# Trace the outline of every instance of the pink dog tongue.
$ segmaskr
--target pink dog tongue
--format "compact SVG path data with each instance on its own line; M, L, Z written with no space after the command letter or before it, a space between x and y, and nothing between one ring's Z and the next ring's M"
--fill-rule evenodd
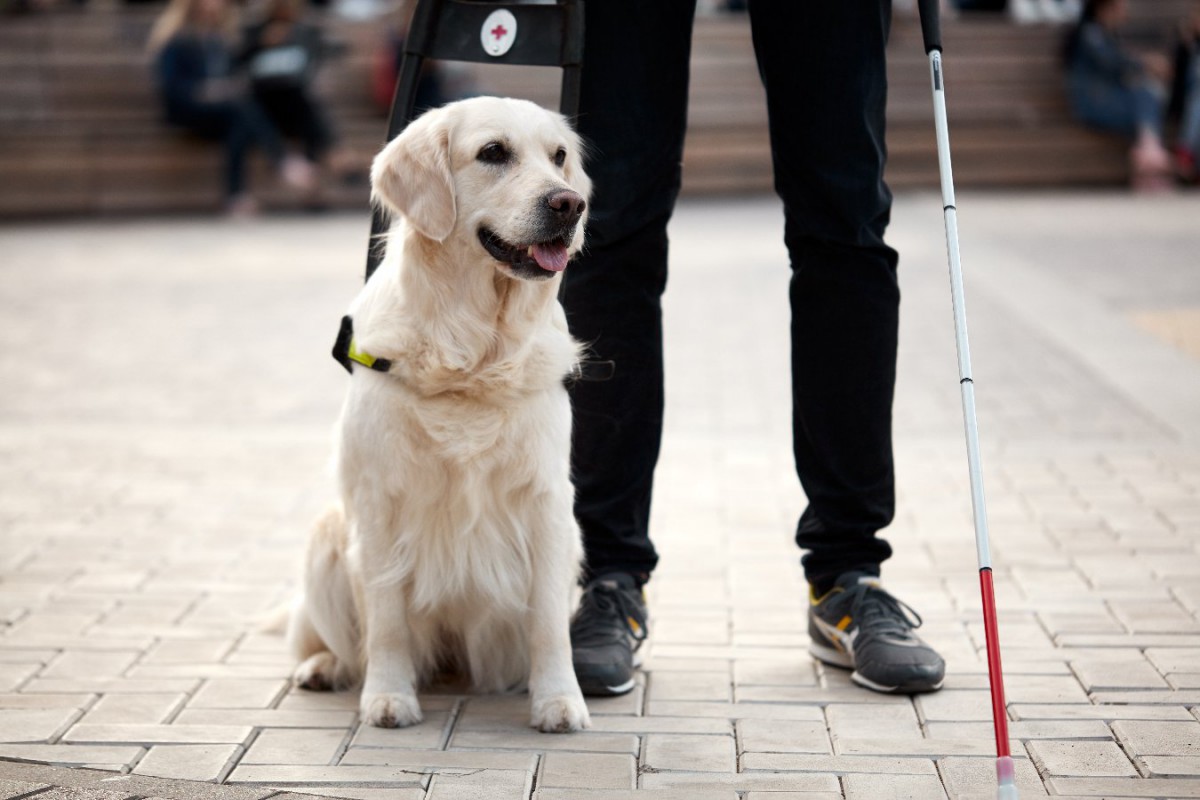
M548 271L559 272L564 270L567 265L569 258L566 247L561 244L555 243L551 244L534 244L530 249L530 253L540 267Z

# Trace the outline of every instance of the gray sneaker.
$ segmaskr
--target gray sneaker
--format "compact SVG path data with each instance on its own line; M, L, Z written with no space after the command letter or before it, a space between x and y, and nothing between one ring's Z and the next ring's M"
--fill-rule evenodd
M945 668L943 658L912 632L923 622L916 612L883 589L877 577L861 572L849 572L840 576L833 589L818 599L810 592L809 622L810 653L824 663L855 670L850 677L856 684L878 692L908 694L936 691L942 687Z
M623 573L611 573L592 580L585 588L578 608L571 622L570 629L574 668L583 694L591 696L609 696L625 694L635 687L635 671L640 662L637 651L647 634L647 612L643 594L632 577Z

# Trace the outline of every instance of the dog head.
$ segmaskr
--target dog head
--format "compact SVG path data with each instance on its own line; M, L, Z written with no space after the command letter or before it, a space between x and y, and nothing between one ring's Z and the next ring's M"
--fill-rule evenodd
M562 116L523 100L482 97L456 102L422 115L386 146L374 161L371 173L373 200L391 212L402 215L420 235L456 249L462 248L470 261L484 260L511 277L543 281L562 271L582 246L591 183L582 168L582 142Z

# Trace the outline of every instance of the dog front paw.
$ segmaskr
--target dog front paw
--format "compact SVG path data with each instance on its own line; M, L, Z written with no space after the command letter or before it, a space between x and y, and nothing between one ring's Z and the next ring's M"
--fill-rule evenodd
M413 694L393 693L375 693L369 694L364 692L360 705L361 714L364 720L372 726L388 728L405 727L421 722L423 718L417 698Z
M558 695L542 698L534 698L532 706L531 725L542 732L555 733L576 732L591 726L588 709L581 695L574 695Z

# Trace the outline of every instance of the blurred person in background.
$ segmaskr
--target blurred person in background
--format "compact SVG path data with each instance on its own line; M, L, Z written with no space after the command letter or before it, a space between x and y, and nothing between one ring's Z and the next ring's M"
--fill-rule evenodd
M1172 118L1177 119L1179 124L1176 148L1176 157L1181 177L1194 184L1200 177L1197 168L1196 158L1200 153L1200 1L1193 5L1192 14L1180 23L1174 54L1174 75L1170 108Z
M172 0L152 27L147 47L155 60L155 69L167 121L202 137L223 141L225 149L225 201L228 212L238 217L255 213L258 204L246 190L246 156L251 146L260 149L277 169L286 184L309 193L316 182L311 162L288 153L279 132L258 104L233 77L234 60L230 42L237 15L228 0Z
M1134 186L1143 189L1161 188L1170 182L1171 159L1162 139L1165 93L1162 85L1169 74L1169 66L1164 58L1153 54L1135 54L1126 49L1117 32L1128 16L1127 0L1087 0L1079 24L1068 35L1064 49L1069 98L1074 115L1086 125L1132 138L1130 161Z
M344 160L336 150L337 139L328 114L313 90L313 79L322 61L344 49L327 40L320 28L302 21L305 0L269 0L263 20L244 28L241 48L236 59L237 65L244 65L249 76L251 96L267 117L284 136L300 140L306 160L313 164L327 163L336 171L340 171Z
M411 2L402 2L393 10L385 37L373 58L371 81L372 100L380 113L386 114L390 111L396 83L404 58L408 28L415 5ZM433 59L424 59L414 97L414 109L416 115L450 102L477 94L466 65L454 62L443 62Z

